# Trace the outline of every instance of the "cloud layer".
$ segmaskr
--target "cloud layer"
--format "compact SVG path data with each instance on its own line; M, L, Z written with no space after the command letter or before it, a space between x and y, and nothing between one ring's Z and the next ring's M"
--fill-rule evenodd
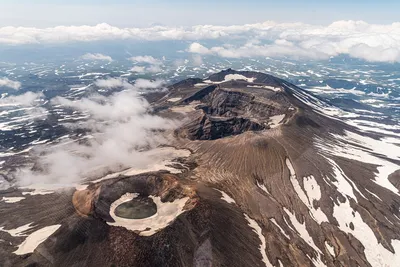
M12 89L16 90L20 89L21 85L21 83L20 82L11 80L5 77L6 78L0 78L0 88L3 87L11 88Z
M146 55L144 56L139 56L131 57L130 60L135 63L138 64L145 64L145 66L141 66L137 65L131 68L131 72L144 73L157 73L162 71L162 65L163 65L162 61L151 56Z
M139 56L131 57L130 60L134 62L142 63L146 63L154 65L159 65L163 63L158 59L155 58L151 56L147 56L147 55L145 56Z
M307 58L324 59L342 54L346 54L353 57L371 61L392 62L400 62L400 23L396 23L384 25L371 24L361 21L338 21L326 26L313 25L301 23L277 23L269 21L262 23L226 26L202 25L190 27L173 27L157 26L146 28L120 28L111 26L107 24L99 24L95 26L61 26L43 29L20 27L0 27L0 44L23 44L58 43L82 41L119 40L144 40L148 41L171 40L187 40L195 42L191 46L190 51L201 54L209 54L227 57L288 56ZM224 46L207 47L200 45L202 41L211 39L225 42ZM232 46L232 40L242 40L243 45L237 46ZM138 60L151 64L150 59L143 57Z
M36 92L30 92L30 91L20 95L13 95L0 99L0 104L3 106L19 106L26 107L37 106L41 104L40 101L42 97L44 97L43 93L39 92L35 93Z
M343 54L356 58L376 62L400 62L400 23L394 23L390 25L374 25L359 21L338 21L326 27L302 24L278 24L269 27L264 31L256 31L257 33L244 44L239 46L232 46L228 42L222 46L207 47L198 42L194 42L189 46L188 51L193 53L207 55L214 55L229 58L272 57L290 57L296 59L300 58L321 59L326 59Z
M83 54L82 59L87 60L94 60L105 61L109 61L109 62L113 61L111 57L100 53L88 53L84 55Z
M162 87L163 81L152 81L140 79L133 84L122 78L112 78L105 80L98 80L95 85L106 88L117 88L122 90L107 97L100 95L94 95L76 101L61 97L57 97L51 100L51 104L59 105L90 115L89 120L71 125L66 124L67 127L89 129L93 138L87 139L87 143L69 142L67 140L68 145L61 145L38 149L37 165L43 171L34 171L28 168L19 170L16 175L20 185L41 184L47 184L70 185L84 177L101 175L109 171L114 171L129 167L145 168L153 162L152 158L143 154L141 150L155 147L166 140L162 132L176 127L176 122L150 114L150 105L140 94L140 90Z

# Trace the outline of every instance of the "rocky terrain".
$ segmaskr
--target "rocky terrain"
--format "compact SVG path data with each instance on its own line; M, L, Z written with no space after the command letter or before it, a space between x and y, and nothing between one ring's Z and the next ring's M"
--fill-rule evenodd
M167 146L183 153L178 153L165 164L146 171L126 170L110 176L83 182L81 187L52 192L25 192L18 188L1 191L0 217L5 219L0 227L0 266L269 266L400 266L400 147L383 136L368 133L332 116L336 108L317 97L281 79L259 72L240 72L228 69L203 80L191 78L169 86L167 92L151 99L154 114L181 122L179 127L165 134L170 136ZM157 205L157 213L145 219L130 219L115 216L117 206L140 196Z

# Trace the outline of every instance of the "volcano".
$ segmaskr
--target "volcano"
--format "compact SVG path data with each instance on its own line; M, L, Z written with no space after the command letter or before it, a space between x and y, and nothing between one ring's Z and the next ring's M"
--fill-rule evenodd
M154 114L180 122L179 127L165 134L170 136L168 147L182 153L175 153L166 163L154 169L141 171L127 170L95 180L87 181L79 190L72 188L47 194L22 194L19 189L2 193L5 199L14 199L17 203L0 202L0 218L7 218L0 231L0 258L5 266L251 266L400 266L400 148L383 136L361 130L335 116L341 109L288 82L267 74L228 69L204 79L190 78L169 86L167 92L149 98Z

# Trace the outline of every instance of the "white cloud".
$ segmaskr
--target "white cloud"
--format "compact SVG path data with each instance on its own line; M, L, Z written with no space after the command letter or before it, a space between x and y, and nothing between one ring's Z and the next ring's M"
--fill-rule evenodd
M100 95L95 95L88 98L84 98L78 101L73 101L62 97L58 97L52 100L54 104L58 104L78 110L91 114L92 118L96 119L107 120L113 120L124 119L128 117L137 115L145 113L149 106L147 102L142 98L138 97L137 91L132 90L124 91L114 94L108 98Z
M203 60L201 56L200 55L196 55L196 54L192 56L192 59L193 63L195 66L199 66L203 64Z
M369 61L388 62L400 62L400 23L394 23L390 25L375 25L360 21L339 21L327 26L319 26L296 23L292 24L281 24L269 25L264 27L253 27L253 35L249 35L251 41L239 46L231 46L228 40L224 46L206 47L197 42L192 43L189 47L188 51L194 53L206 55L210 54L228 58L259 57L263 56L270 57L286 57L299 58L326 59L343 54L353 57Z
M365 44L359 44L354 46L349 49L349 54L356 58L359 58L374 62L400 62L400 47L387 48L383 47L372 47Z
M100 175L108 171L114 171L129 167L145 168L155 160L150 156L145 156L140 150L152 148L167 141L161 132L177 127L176 122L150 114L151 109L149 104L140 94L140 89L157 88L163 85L163 81L152 81L141 79L132 84L121 78L112 78L105 80L96 81L97 86L106 88L123 87L123 91L117 92L107 97L96 95L75 101L62 97L58 97L52 100L52 104L60 105L91 115L88 121L65 126L90 129L93 137L85 144L73 142L63 146L53 146L37 152L42 153L38 160L38 164L45 170L41 172L36 172L29 169L22 169L15 173L21 185L27 185L34 183L70 185L89 175Z
M188 64L189 62L189 60L187 59L175 59L173 63L174 67L179 68L184 65Z
M146 63L154 65L159 65L163 63L158 59L155 58L151 56L147 56L147 55L145 56L139 56L131 57L130 60L135 62L142 63Z
M202 45L196 42L195 42L193 43L189 46L189 47L188 51L192 53L205 54L209 54L212 52L209 49Z
M156 26L145 28L120 28L111 26L107 24L100 24L93 26L61 26L50 28L4 27L0 28L0 44L58 43L78 41L125 40L143 40L147 41L170 40L188 40L193 41L188 50L193 53L218 55L225 57L289 56L323 59L341 54L346 54L353 57L371 61L400 62L400 23L384 24L371 24L361 21L338 21L328 25L313 25L301 23L277 23L268 21L261 23L225 26L203 25L188 27L178 27ZM216 39L226 44L232 44L232 40L238 41L248 41L249 45L207 47L201 44L202 40L209 40ZM155 65L159 65L158 60L148 56L135 57L136 62Z
M163 70L160 65L151 65L147 67L141 66L135 66L130 69L131 72L142 73L158 73L163 71Z
M115 88L122 88L128 90L136 91L140 89L153 89L160 88L166 83L162 80L158 80L136 79L134 83L134 84L129 83L128 80L120 77L115 78L101 79L95 81L94 84L99 87L110 89Z
M205 53L198 52L198 54L203 54L207 55L211 54L227 58L241 58L264 57L283 57L287 56L295 59L302 58L323 59L327 59L331 56L329 54L319 50L312 48L306 49L302 47L292 45L288 45L288 42L279 44L275 44L261 45L249 43L238 47L230 46L220 46L202 49Z
M45 101L43 93L41 92L34 93L29 91L20 95L11 95L4 98L0 99L0 106L7 107L5 106L10 106L29 107L26 109L24 109L24 113L32 116L33 119L41 118L47 115L47 110L41 106Z
M147 65L146 67L142 66L136 66L132 67L131 71L133 72L144 73L157 73L162 72L162 61L151 56L146 55L144 56L139 56L131 57L130 60L136 63L143 63Z
M82 59L87 60L92 60L107 61L111 62L113 61L111 57L100 53L88 53L84 55L83 54Z
M39 105L41 100L44 96L41 92L37 93L31 92L26 92L26 93L19 95L15 95L10 96L0 99L0 105L6 106L10 105L11 106L21 106L26 107L35 106Z
M144 79L137 79L135 82L135 87L141 89L153 89L160 88L166 83L162 80L156 80L152 81Z
M135 66L130 69L131 72L144 73L146 72L146 68L142 66Z
M152 73L158 73L163 71L163 68L162 70L161 65L152 65L148 67L144 70L147 72Z
M132 86L127 80L119 77L117 78L112 78L96 80L94 83L96 86L109 89L114 88L122 87L125 88L131 88Z
M21 83L20 82L11 80L6 77L4 78L0 78L0 87L6 87L16 90L20 89L21 85Z

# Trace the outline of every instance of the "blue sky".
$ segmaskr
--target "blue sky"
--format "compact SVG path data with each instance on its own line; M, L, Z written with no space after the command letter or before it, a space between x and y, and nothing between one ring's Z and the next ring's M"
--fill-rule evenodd
M0 26L21 26L44 27L62 25L78 25L87 24L92 25L104 22L113 25L122 27L137 26L143 27L155 23L159 23L171 26L186 26L200 24L218 24L222 25L260 22L270 20L281 22L304 22L314 24L327 24L339 20L362 20L372 23L388 23L399 21L398 11L400 7L400 1L396 0L338 0L334 1L322 0L282 0L278 1L258 0L237 1L233 0L198 0L194 1L172 0L167 1L153 0L73 0L66 1L56 0L0 0Z

